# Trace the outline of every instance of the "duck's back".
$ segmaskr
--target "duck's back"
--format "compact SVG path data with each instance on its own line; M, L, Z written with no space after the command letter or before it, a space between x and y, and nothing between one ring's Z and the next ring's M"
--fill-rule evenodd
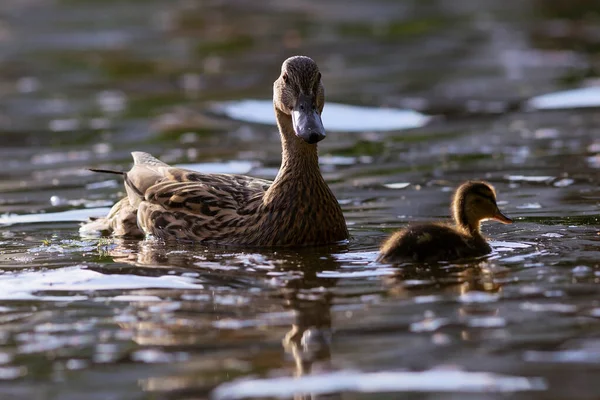
M395 233L381 247L379 261L388 262L413 261L421 262L452 261L460 259L481 256L489 253L492 249L481 236L471 236L464 234L445 224L428 224L411 226Z
M240 236L244 235L261 203L263 197L272 182L240 175L214 174L206 174L178 168L169 168L165 170L164 177L144 191L144 198L138 206L137 215L138 223L144 232L162 238L172 238L204 242L212 242L224 244L240 243Z

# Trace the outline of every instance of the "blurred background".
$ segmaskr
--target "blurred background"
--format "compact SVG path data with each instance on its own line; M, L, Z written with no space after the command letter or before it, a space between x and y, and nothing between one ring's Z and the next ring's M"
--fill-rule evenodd
M599 216L600 120L600 1L590 0L276 0L3 0L0 4L0 297L0 397L35 399L292 398L359 398L464 399L519 398L528 399L597 398L600 361ZM79 222L104 214L123 194L122 181L86 171L90 167L129 169L132 151L147 151L166 162L208 172L240 173L274 179L282 155L271 106L272 85L285 58L299 54L311 56L321 68L326 94L324 121L329 136L319 144L321 169L343 207L352 236L350 243L304 251L235 251L188 245L80 236ZM497 189L501 208L518 223L510 226L484 225L496 252L482 263L432 268L376 264L377 245L391 232L411 222L447 218L450 192L465 179L488 179ZM433 373L420 380L408 373ZM339 104L355 106L340 113ZM371 374L390 371L388 378Z

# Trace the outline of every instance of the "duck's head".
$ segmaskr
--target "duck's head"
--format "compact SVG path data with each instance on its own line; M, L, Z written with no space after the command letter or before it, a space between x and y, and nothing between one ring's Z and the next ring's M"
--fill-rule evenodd
M509 224L514 222L499 210L496 200L496 194L494 188L486 182L469 181L461 185L457 190L454 196L453 203L453 215L457 223L461 226L471 231L479 229L480 222L486 220L495 220L505 224Z
M321 83L321 74L316 63L311 58L303 56L294 56L284 61L279 78L274 83L274 106L279 112L291 117L294 134L306 143L314 144L325 138L326 134L322 123L321 116L324 104L324 89Z

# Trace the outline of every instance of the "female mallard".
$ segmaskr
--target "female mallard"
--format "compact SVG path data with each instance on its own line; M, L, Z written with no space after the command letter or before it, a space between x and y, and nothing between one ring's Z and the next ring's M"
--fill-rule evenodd
M119 235L134 235L150 234L163 239L181 239L213 244L256 246L299 246L328 244L347 239L348 233L340 206L320 173L316 143L325 138L325 131L321 119L324 102L324 91L319 70L315 62L308 57L296 56L288 59L283 63L280 77L274 82L274 107L283 147L281 167L274 182L240 175L208 174L169 166L146 153L133 152L134 167L124 174L127 197L114 205L107 217L90 223L84 230L107 230Z
M495 191L492 186L484 182L469 181L461 185L454 195L452 205L452 215L456 226L452 227L446 224L436 223L412 226L395 233L382 244L378 261L384 262L415 261L421 262L450 261L465 258L481 256L490 253L492 249L480 232L480 221L491 219L507 224L513 223L511 219L501 213L497 205Z

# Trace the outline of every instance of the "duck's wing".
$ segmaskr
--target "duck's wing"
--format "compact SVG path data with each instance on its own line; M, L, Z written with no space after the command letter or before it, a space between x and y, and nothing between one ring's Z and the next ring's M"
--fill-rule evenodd
M197 240L205 240L234 233L232 229L243 225L243 219L256 211L262 202L265 193L273 182L241 175L227 174L207 174L181 168L171 167L144 153L133 156L137 164L126 175L126 183L128 194L133 205L138 209L137 216L138 223L145 232L161 237L173 237Z
M141 201L155 201L162 204L165 199L177 194L183 196L202 196L205 191L206 200L212 202L219 202L219 195L222 196L223 205L228 202L228 197L232 197L239 203L247 200L248 196L258 192L264 193L272 183L271 181L241 175L229 174L208 174L186 169L172 167L147 153L141 152L133 152L134 165L130 171L125 174L125 183L128 195L132 206L137 207Z
M265 180L240 175L218 174L204 174L194 171L177 168L170 168L165 171L163 179L146 189L144 198L146 202L159 205L166 210L170 209L179 211L186 210L193 213L213 213L219 209L241 212L257 199L262 199L272 182Z
M160 217L173 223L194 221L197 228L199 220L209 224L212 229L216 223L234 225L241 216L252 213L272 183L271 181L240 175L216 174L205 174L195 171L172 167L145 152L133 152L134 165L129 172L113 171L124 176L127 196L113 206L107 217L97 219L86 224L81 228L81 232L111 232L116 235L139 236L145 233L157 233L153 228Z

